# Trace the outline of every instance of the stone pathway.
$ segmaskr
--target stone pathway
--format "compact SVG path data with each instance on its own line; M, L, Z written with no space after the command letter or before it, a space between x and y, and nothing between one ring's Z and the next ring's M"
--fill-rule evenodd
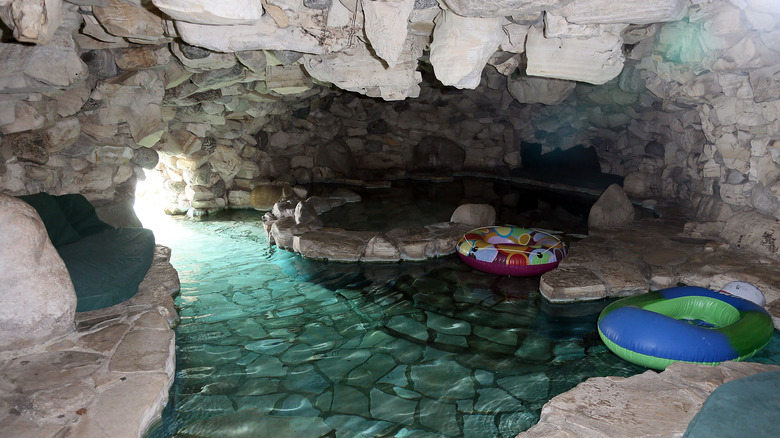
M568 392L556 396L544 406L539 423L523 433L518 434L516 438L529 438L552 437L560 438L605 437L627 438L636 437L679 437L683 435L693 417L701 408L707 397L721 384L757 373L778 370L779 366L742 362L726 362L716 367L694 364L674 363L661 373L650 371L627 378L611 377L589 379Z
M134 297L127 301L108 308L76 314L76 330L66 336L27 350L2 353L0 359L0 434L9 437L35 436L40 437L103 437L107 438L140 437L159 416L168 399L168 392L173 380L175 363L174 334L172 327L178 320L172 296L179 292L178 274L169 262L171 250L158 244L152 265Z
M592 230L587 237L570 245L569 253L556 269L541 276L540 291L550 302L561 303L634 295L657 289L674 286L679 283L718 290L731 281L746 281L758 287L764 294L776 328L780 328L780 264L747 251L733 248L729 243L701 237L687 231L685 212L675 208L658 209L661 218L637 219L629 227L597 230Z

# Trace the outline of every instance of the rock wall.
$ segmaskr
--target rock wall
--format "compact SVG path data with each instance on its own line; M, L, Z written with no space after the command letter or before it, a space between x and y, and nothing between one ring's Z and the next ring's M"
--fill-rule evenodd
M756 0L670 0L609 2L605 0L410 1L238 0L228 2L96 0L92 1L0 0L0 163L0 180L3 193L84 193L92 202L128 203L144 169L155 169L164 176L169 212L198 215L228 207L251 207L251 189L268 181L300 183L333 178L364 179L404 177L414 172L447 174L471 170L506 176L523 167L523 148L535 145L543 154L582 146L595 148L602 171L625 176L625 192L638 199L675 198L698 210L699 218L710 223L690 227L701 234L734 235L747 214L761 232L744 240L768 242L757 250L780 259L775 238L780 211L780 152L776 144L780 130L780 6Z

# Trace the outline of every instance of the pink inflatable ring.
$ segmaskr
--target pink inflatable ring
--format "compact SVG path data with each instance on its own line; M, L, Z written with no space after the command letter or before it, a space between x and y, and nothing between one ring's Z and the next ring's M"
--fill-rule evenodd
M537 230L507 226L495 226L475 229L465 234L457 243L456 250L459 257L468 265L476 269L494 274L516 276L531 276L540 275L556 267L566 254L565 246L559 239L549 234Z

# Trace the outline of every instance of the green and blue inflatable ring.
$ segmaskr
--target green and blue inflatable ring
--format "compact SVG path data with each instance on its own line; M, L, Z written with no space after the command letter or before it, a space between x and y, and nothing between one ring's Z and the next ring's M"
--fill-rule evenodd
M738 361L747 359L768 344L772 336L774 329L771 317L764 308L748 300L723 292L697 287L675 287L617 300L607 306L601 313L598 320L598 331L601 338L610 350L625 360L650 368L662 370L670 364L678 361L714 365L731 360Z

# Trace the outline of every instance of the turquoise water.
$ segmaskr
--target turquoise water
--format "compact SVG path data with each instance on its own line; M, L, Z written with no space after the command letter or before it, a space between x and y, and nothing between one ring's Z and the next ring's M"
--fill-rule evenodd
M646 370L617 358L599 341L594 322L604 303L565 306L548 304L538 296L538 279L503 278L471 270L453 256L425 263L402 263L375 265L322 263L307 260L269 245L263 232L259 213L246 211L222 215L215 220L199 222L165 216L154 224L144 223L154 229L158 242L173 248L172 262L180 274L182 288L176 302L182 320L176 331L177 354L176 377L161 423L147 435L151 437L511 437L537 423L543 403L592 376L629 376ZM756 360L775 363L780 354L778 334Z

